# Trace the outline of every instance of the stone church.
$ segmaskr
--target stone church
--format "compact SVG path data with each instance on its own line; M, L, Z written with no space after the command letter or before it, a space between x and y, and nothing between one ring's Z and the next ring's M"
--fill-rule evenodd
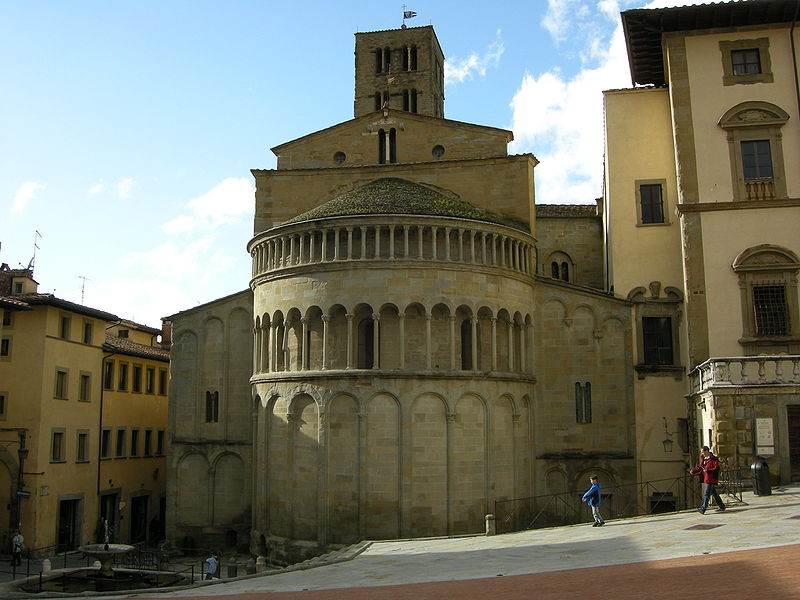
M688 285L683 279L681 239L697 217L683 214L672 147L679 135L669 128L669 100L662 85L637 94L607 93L606 110L615 130L607 130L607 198L594 204L535 204L534 155L508 155L509 131L445 118L443 54L432 26L356 33L354 118L274 147L277 169L252 171L256 183L254 233L247 246L253 262L249 289L166 318L173 326L167 524L172 541L208 547L234 546L286 563L360 540L477 533L497 502L583 488L589 474L598 474L607 486L682 476L699 443L726 444L731 416L718 411L715 423L687 408L689 370L710 356L688 352L698 347L683 317ZM658 153L639 152L632 161L621 132L656 115ZM661 37L633 47L632 60L660 56ZM743 431L755 424L742 410L736 421ZM736 273L722 265L719 277L736 279ZM741 443L744 461L756 451Z
M356 34L354 118L273 148L278 159L276 170L252 170L257 184L254 235L247 246L253 261L250 290L173 316L170 521L175 537L220 544L227 539L284 560L361 540L480 532L495 501L576 488L591 470L611 483L635 480L629 303L603 292L602 216L598 206L535 205L533 154L508 155L511 131L444 119L444 56L431 26Z

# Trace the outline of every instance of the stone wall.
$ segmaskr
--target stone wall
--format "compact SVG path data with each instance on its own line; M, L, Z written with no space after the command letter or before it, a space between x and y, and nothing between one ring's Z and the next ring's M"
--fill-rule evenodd
M236 539L235 546L247 550L251 524L252 444L252 399L248 380L252 369L252 293L248 290L169 317L173 328L169 421L167 535L177 547L189 544L204 551L223 549ZM216 404L209 416L209 393Z
M541 207L537 207L536 232L539 262L537 272L546 277L551 277L551 262L560 263L566 261L570 267L569 282L598 289L605 289L603 229L601 216L582 216L544 217L539 214Z

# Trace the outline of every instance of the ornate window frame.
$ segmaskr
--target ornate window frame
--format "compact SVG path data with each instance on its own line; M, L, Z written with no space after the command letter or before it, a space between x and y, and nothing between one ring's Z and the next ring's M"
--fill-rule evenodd
M798 272L800 272L800 258L792 251L784 247L768 244L763 244L746 249L736 256L732 264L732 269L737 273L739 280L743 331L739 343L744 347L746 355L765 352L765 346L773 346L772 351L800 352L800 309L798 309ZM787 306L789 331L788 335L772 336L761 336L757 335L753 294L753 288L757 285L778 282L785 286L785 299Z
M681 365L680 330L680 321L682 314L683 295L678 288L668 286L663 289L663 296L661 281L652 281L647 288L642 286L634 288L627 294L627 299L635 304L636 318L636 332L637 362L635 368L639 379L643 379L647 376L672 376L676 379L681 379L686 369ZM645 364L644 359L644 344L643 317L667 317L671 319L673 357L671 365L661 364Z
M769 38L764 37L755 39L744 39L729 41L719 41L719 48L722 56L723 76L723 86L742 84L767 83L775 82L771 67L771 60L769 52ZM731 53L738 50L758 50L760 65L760 73L754 74L734 74Z
M781 129L790 117L783 109L771 103L759 101L748 101L740 103L726 111L718 121L718 126L726 131L733 184L734 200L739 201L783 198L787 196ZM773 173L772 179L745 180L741 146L741 141L769 140Z

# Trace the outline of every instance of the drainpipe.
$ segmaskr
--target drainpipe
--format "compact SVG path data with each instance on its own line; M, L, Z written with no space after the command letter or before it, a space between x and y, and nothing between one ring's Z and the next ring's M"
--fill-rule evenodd
M790 43L791 47L794 71L796 97L798 108L798 113L800 116L800 81L798 78L798 64L794 33L799 13L800 13L800 0L797 0L795 8L795 12L790 30Z
M104 355L101 361L101 389L100 396L99 417L98 440L98 447L97 484L96 495L100 497L101 479L102 447L103 418L104 406L104 393L105 387L104 383L105 365L107 359L117 354L116 352L111 352L110 354Z

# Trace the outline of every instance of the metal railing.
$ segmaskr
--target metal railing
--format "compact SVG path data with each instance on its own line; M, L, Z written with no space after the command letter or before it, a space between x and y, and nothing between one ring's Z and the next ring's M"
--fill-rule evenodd
M699 507L702 490L697 477L691 474L679 477L648 481L638 483L607 486L602 488L602 514L608 519L674 512ZM567 492L500 501L495 502L496 532L500 533L591 522L591 510L580 501L585 490L575 490ZM743 504L742 494L744 485L742 478L743 469L721 465L718 488L720 495L726 498L726 505Z

